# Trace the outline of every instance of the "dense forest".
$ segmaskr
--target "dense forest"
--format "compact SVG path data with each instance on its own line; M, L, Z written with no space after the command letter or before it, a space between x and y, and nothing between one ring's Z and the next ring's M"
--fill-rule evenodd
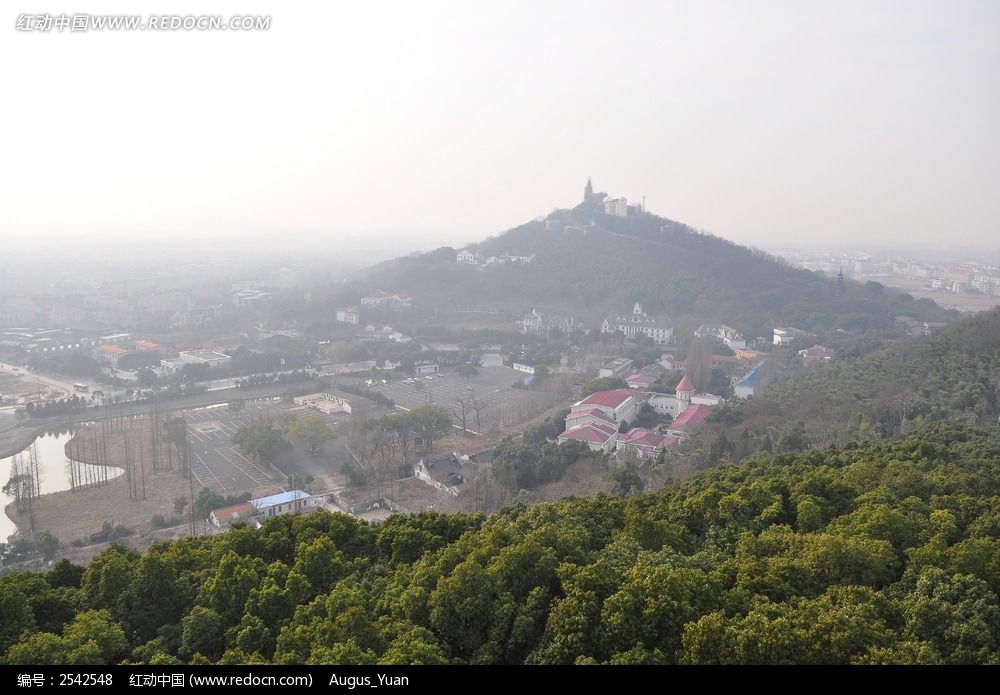
M560 307L569 313L601 312L629 307L640 300L649 313L731 324L749 336L768 335L774 325L790 325L808 331L830 332L839 329L888 337L899 331L894 319L901 314L924 320L946 320L957 316L931 302L888 290L877 283L847 283L841 294L834 278L792 267L768 255L648 213L628 218L609 217L592 205L552 214L561 221L558 229L547 229L544 221L529 222L469 248L486 255L535 255L533 263L500 265L482 268L456 264L455 249L447 248L394 260L371 269L350 299L356 300L365 291L380 289L411 292L422 306L452 306L457 295L467 302L495 303L500 299L529 306Z
M0 578L0 651L6 664L91 664L130 661L158 663L590 663L1000 663L1000 430L934 422L905 437L800 454L757 456L739 465L726 464L651 494L623 499L607 496L509 508L494 516L425 514L392 517L378 525L324 512L270 519L261 529L239 528L224 534L159 544L142 554L113 546L84 569L61 561L46 574L14 573Z
M860 356L842 355L828 365L774 384L750 400L726 405L713 414L708 428L700 434L693 446L702 448L698 457L709 464L726 455L736 460L756 451L799 451L807 448L904 434L926 422L943 420L978 425L993 425L1000 419L1000 308L960 320L935 334L887 346Z

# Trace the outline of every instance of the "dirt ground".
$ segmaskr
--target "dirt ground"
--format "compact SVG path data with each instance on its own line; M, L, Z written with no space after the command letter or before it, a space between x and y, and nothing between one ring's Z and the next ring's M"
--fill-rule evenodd
M161 514L168 517L175 515L174 500L180 496L189 497L189 483L176 472L150 473L146 476L146 499L130 499L128 481L122 476L110 480L106 485L73 491L69 490L43 495L33 502L33 513L36 530L46 530L56 535L65 546L79 539L85 539L91 534L100 532L104 523L120 524L137 531L151 530L150 522L152 515ZM31 526L27 513L17 514L12 503L7 508L7 513L20 529L27 529ZM195 487L195 496L200 488Z
M38 394L44 394L53 389L46 384L40 384L37 380L29 378L25 378L6 372L0 372L0 396L5 397L17 397Z
M67 444L66 451L76 460L113 466L120 468L124 466L126 436L129 442L129 454L139 471L139 441L145 441L142 459L142 482L136 485L136 500L129 493L129 483L125 475L112 478L104 485L41 495L33 504L35 530L46 530L57 536L65 547L74 541L85 540L92 534L100 532L105 522L128 527L139 535L152 532L151 519L153 515L176 516L174 500L178 497L190 498L191 491L188 481L181 474L176 457L172 462L172 470L152 471L151 440L148 418L139 418L128 427L107 433L107 447L98 455L94 441L101 432L96 425L81 428ZM21 530L31 528L27 513L17 514L12 505L7 506L8 514ZM200 487L196 482L193 494L198 495ZM164 452L161 468L166 466L166 456Z

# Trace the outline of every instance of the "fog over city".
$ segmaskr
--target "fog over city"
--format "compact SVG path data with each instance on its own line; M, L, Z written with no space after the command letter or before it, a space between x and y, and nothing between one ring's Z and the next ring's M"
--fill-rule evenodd
M0 114L5 139L0 166L0 233L6 243L55 239L169 240L249 239L326 248L415 250L475 241L577 200L581 178L590 175L649 209L741 243L763 246L788 242L996 248L1000 213L1000 95L994 83L1000 60L1000 7L994 2L570 2L474 4L461 2L280 5L246 0L198 4L200 14L271 14L268 32L8 32L0 42L7 106ZM91 13L161 13L157 3L101 2L83 9ZM72 3L53 2L47 13L82 11Z
M475 668L493 685L602 691L647 677L654 666L1000 664L1000 10L998 0L507 0L326 2L57 0L42 8L9 6L0 24L0 461L0 677L21 686L430 687L476 682Z

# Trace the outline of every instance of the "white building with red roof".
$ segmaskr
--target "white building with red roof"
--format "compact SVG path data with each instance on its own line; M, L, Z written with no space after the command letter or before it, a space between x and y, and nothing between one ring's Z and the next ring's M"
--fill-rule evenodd
M95 347L95 352L100 360L109 364L113 367L117 367L119 358L129 353L128 349L117 345L107 344L103 344Z
M593 423L606 425L614 427L618 426L616 422L602 410L595 408L588 409L570 413L565 419L567 429Z
M674 422L695 405L710 409L723 401L721 397L709 393L697 393L686 373L683 379L677 384L676 393L672 394L666 393L650 393L646 401L657 415L667 415L674 418Z
M567 441L581 441L594 451L599 451L608 454L615 449L618 436L618 429L611 425L594 422L588 422L573 427L560 434L557 439L560 444Z
M679 437L662 435L649 429L640 427L632 429L625 433L619 434L616 446L619 451L634 451L644 458L654 459L667 448L677 445L680 441Z
M596 392L571 406L571 414L592 410L598 410L608 417L615 426L622 422L629 423L636 419L644 394L626 388Z
M655 383L664 372L663 368L658 365L650 365L628 376L625 380L629 388L636 389L647 389L654 383Z
M209 519L213 525L220 529L227 528L232 524L238 522L248 522L255 512L253 505L248 501L241 503L219 508L212 510L209 515Z
M812 367L830 361L833 355L833 351L819 344L816 344L808 348L797 351L805 367Z
M694 427L703 423L711 411L712 406L701 404L693 404L675 418L671 426L671 430L684 432L688 431Z
M571 406L571 411L565 419L566 430L558 436L558 442L581 441L592 450L610 453L617 448L627 451L632 450L645 457L654 458L669 447L675 446L688 430L704 421L713 406L722 400L710 394L696 394L691 380L685 375L678 384L674 395L651 393L638 389L627 388L596 392ZM640 407L648 400L657 412L667 412L675 418L669 435L664 436L646 428L633 428L621 434L622 425L633 422L638 416Z

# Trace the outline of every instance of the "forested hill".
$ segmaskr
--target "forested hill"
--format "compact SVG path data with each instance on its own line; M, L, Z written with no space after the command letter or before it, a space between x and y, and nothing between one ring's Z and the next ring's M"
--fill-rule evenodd
M723 406L711 419L715 421L700 436L702 447L715 448L709 460L727 454L737 459L759 448L796 451L812 446L891 436L910 431L928 421L943 420L996 427L1000 416L1000 307L962 319L934 334L884 347L859 357L843 357L813 371L777 383L748 401ZM797 359L793 351L787 358Z
M1000 663L1000 429L983 430L938 423L905 438L806 454L755 458L741 465L724 465L649 495L624 500L603 496L507 509L493 516L424 514L392 517L378 526L320 510L306 516L272 518L259 530L243 528L219 535L159 544L143 555L112 547L84 569L60 561L48 574L15 573L0 578L0 655L9 664L99 664L127 660L148 663L465 663Z
M537 219L469 248L485 255L535 255L535 262L480 268L456 263L456 249L448 248L387 262L367 272L363 288L409 292L424 306L453 306L456 301L479 304L560 307L569 312L601 314L611 309L626 309L639 300L650 314L730 323L751 336L768 335L774 325L791 325L808 331L830 331L841 327L852 332L893 330L895 316L906 315L923 320L941 320L953 315L928 300L915 301L908 295L891 292L874 283L865 286L848 281L845 292L839 295L835 279L789 266L768 255L648 213L626 218L609 217L595 206L555 212L549 218L558 220L557 229L546 229L546 222Z

